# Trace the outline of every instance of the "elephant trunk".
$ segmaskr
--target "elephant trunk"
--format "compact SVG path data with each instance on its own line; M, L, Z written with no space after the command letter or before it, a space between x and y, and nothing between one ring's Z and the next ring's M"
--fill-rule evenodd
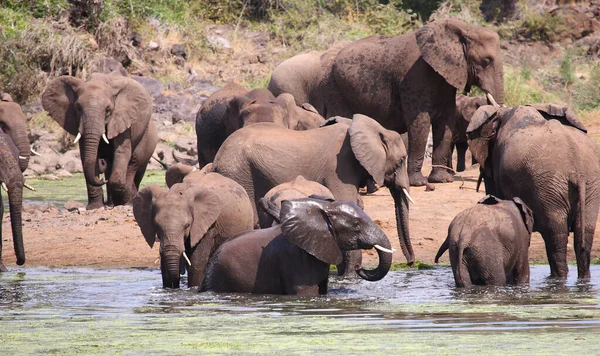
M98 151L101 137L104 131L102 127L85 127L85 124L80 144L84 174L86 181L93 186L101 186L106 183L105 180L99 178L97 170ZM93 118L99 115L87 115L85 116L91 120L85 120L93 122ZM84 120L83 116L80 120Z
M415 259L409 233L409 220L408 215L409 211L408 202L408 198L401 188L397 187L392 187L390 190L395 203L395 211L398 235L401 248L409 266L413 266Z
M496 77L494 81L495 85L495 90L494 97L497 103L502 106L504 103L504 84L503 67L501 62L500 64L496 70Z
M23 265L25 262L25 255L22 232L22 205L23 181L21 177L17 183L10 186L8 188L9 207L10 211L11 225L13 237L14 248L17 261L17 265Z
M19 167L22 173L27 169L30 157L30 146L25 127L22 128L23 132L14 133L12 138L16 147L17 147L19 154Z
M376 227L367 234L369 236L368 241L365 241L370 248L375 247L376 245L379 261L377 268L370 270L366 270L361 268L356 271L359 276L364 279L370 281L376 281L380 280L389 272L392 262L392 254L391 245L388 238L382 230Z
M161 254L161 265L163 281L163 288L179 288L180 282L180 260L182 255L182 251L178 247L171 245L163 246L163 250Z

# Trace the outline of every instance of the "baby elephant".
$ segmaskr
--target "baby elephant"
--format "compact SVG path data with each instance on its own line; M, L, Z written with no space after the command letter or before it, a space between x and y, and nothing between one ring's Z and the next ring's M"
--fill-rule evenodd
M492 195L486 195L477 205L458 214L448 228L448 236L440 248L435 258L436 263L446 250L450 249L450 259L455 281L457 287L468 287L472 285L487 285L504 286L508 284L520 285L529 283L529 275L528 250L534 222L532 211L518 197L511 200L501 200Z
M340 264L342 260L342 251L378 248L379 266L373 270L365 270L356 265L356 273L365 280L374 281L382 279L389 271L392 260L392 252L389 240L382 230L353 202L306 198L294 200L283 200L281 210L281 224L267 229L256 230L240 234L221 245L212 257L208 267L202 290L218 292L234 292L264 294L315 295L327 293L329 270L330 264Z
M314 195L333 200L334 196L328 188L316 182L307 180L300 174L294 181L288 182L278 185L267 192L264 197L259 200L257 204L257 209L259 220L259 224L261 228L267 228L280 223L279 216L280 218L281 201L304 198Z

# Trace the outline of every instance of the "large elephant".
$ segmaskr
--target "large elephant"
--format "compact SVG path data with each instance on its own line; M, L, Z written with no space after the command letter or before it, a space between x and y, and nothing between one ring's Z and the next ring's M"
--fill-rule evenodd
M149 161L158 141L157 129L151 119L152 99L144 87L133 79L121 76L117 71L109 75L95 74L87 81L69 76L62 76L50 82L42 95L42 105L52 118L79 141L81 156L88 194L88 209L95 209L104 206L102 184L107 184L107 205L122 205L128 203L137 192ZM99 160L103 160L106 164L104 175L106 180L100 178Z
M12 138L0 129L0 180L3 188L7 190L8 195L11 226L13 237L14 248L18 265L23 265L25 262L25 255L22 232L22 198L24 182L23 176L19 166L19 151L13 142ZM4 215L4 205L2 199L2 193L0 193L0 272L7 271L2 261L2 223Z
M379 256L379 266L373 270L356 269L356 273L365 280L374 281L382 279L390 269L392 258L390 243L386 235L355 203L346 201L328 201L316 199L283 200L281 210L282 224L275 227L243 233L220 246L211 259L202 289L203 291L314 296L327 293L330 264L339 264L342 260L342 251L376 248Z
M491 102L504 103L503 65L498 36L495 32L454 19L446 19L431 22L415 32L392 37L372 36L350 43L336 53L325 52L320 66L294 58L285 61L275 68L268 86L275 96L287 91L296 98L306 98L326 118L337 115L349 117L356 112L372 117L388 129L401 133L408 132L409 142L408 172L411 186L420 186L428 182L421 172L429 130L432 125L434 146L432 162L434 167L429 177L429 182L448 182L453 180L452 176L443 166L450 166L448 160L451 144L452 115L455 110L455 91L469 90L472 85L476 85L486 93Z
M456 109L454 119L454 126L452 132L452 144L451 155L455 146L457 151L457 160L456 171L460 172L464 171L466 167L465 160L468 143L466 131L472 116L479 107L490 104L484 96L473 96L471 97L460 94L456 96ZM472 158L472 163L474 163L476 159ZM452 161L450 155L449 164Z
M306 131L297 131L289 130L273 124L262 123L249 126L238 130L227 139L217 154L213 163L213 170L235 180L245 188L251 200L255 203L276 185L294 180L298 175L321 184L328 188L336 199L356 202L358 198L358 188L364 185L367 179L372 176L376 183L388 187L395 202L398 234L403 253L411 265L414 261L414 255L409 236L408 217L409 184L406 168L406 151L399 133L385 129L373 119L357 113L349 125L345 123L337 123L320 128ZM360 260L360 254L355 253L352 259L346 256L344 266L338 266L340 273L350 273L353 259Z
M188 287L201 286L209 258L216 248L228 238L238 233L252 229L254 224L252 204L243 188L235 182L216 173L209 173L194 180L175 184L167 192L155 185L144 187L133 200L133 212L143 235L151 248L154 244L157 237L160 242L161 270L164 288L179 288L181 265L189 255L188 278Z
M30 148L26 124L26 118L18 104L13 102L11 97L6 93L0 93L0 129L10 136L15 145L18 149L18 154L19 166L22 173L28 166L30 155Z
M196 129L199 163L201 167L213 161L218 150L227 137L240 128L261 122L270 122L294 130L306 130L318 127L324 120L310 104L304 104L297 106L293 97L289 94L280 95L276 98L268 89L256 89L249 91L236 84L231 84L210 96L198 112L196 119Z
M528 252L534 221L532 212L521 199L501 200L492 195L487 195L474 206L459 213L450 224L447 237L437 253L435 259L436 264L446 250L450 249L450 259L455 281L456 287L468 287L472 285L489 285L504 286L508 284L520 285L529 283L529 269Z
M521 106L510 108L497 108L493 106L483 106L476 111L467 130L470 150L480 165L485 184L486 192L502 199L520 198L532 209L535 221L534 230L540 232L544 240L552 277L566 277L568 272L566 255L569 232L574 231L574 246L580 279L589 277L590 256L600 203L600 167L598 163L596 144L586 135L584 126L572 115L561 116L561 120L546 119L540 112L556 113L556 105L539 105L535 107ZM561 110L565 114L571 111Z

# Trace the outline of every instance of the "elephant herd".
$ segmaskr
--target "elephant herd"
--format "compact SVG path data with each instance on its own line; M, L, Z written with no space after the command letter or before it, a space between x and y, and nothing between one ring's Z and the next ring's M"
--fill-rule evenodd
M455 217L435 260L448 250L457 287L475 284L525 284L529 282L528 250L532 231L540 232L545 242L552 277L567 277L567 239L573 231L579 278L589 278L592 243L600 204L600 171L596 146L570 109L554 104L504 107L503 64L497 33L453 19L432 21L414 32L392 37L374 36L334 46L324 51L310 51L288 59L274 69L268 88L249 90L233 82L210 96L199 110L196 121L199 168L177 163L166 170L167 189L152 184L138 191L144 172L158 141L156 128L151 120L152 100L141 84L118 73L93 75L86 81L65 75L50 82L42 95L43 107L79 144L88 193L88 209L130 203L143 236L150 247L159 241L162 279L164 288L179 288L181 274L188 272L188 286L205 291L311 295L326 294L330 265L336 265L341 276L357 275L370 282L382 279L390 269L393 251L386 235L364 211L359 189L371 182L388 188L393 199L400 247L410 266L415 262L409 227L410 186L452 182L452 151L455 146L458 154L457 171L464 171L467 146L480 167L480 180L484 181L487 196ZM0 106L0 179L8 190L17 264L25 263L21 231L20 207L29 147L13 124L6 124L4 104L17 105L6 99ZM433 133L432 173L426 179L421 172L429 128ZM379 265L371 270L361 268L362 250L374 248L378 251ZM457 91L469 91L474 84L486 94L480 98L457 95ZM107 185L106 202L101 187Z

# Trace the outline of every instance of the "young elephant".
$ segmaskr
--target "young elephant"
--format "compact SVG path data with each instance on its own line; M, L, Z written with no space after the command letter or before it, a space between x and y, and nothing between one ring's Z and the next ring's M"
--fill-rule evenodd
M473 115L478 108L484 105L488 105L488 101L486 97L480 96L471 97L460 94L456 96L456 109L454 119L454 127L452 130L452 142L451 155L455 147L457 151L457 160L456 171L461 172L465 170L466 166L465 161L466 151L468 147L468 142L466 134L466 131ZM476 159L472 158L472 163L476 163ZM451 156L448 162L452 162Z
M281 201L304 198L314 195L330 199L335 199L331 191L322 185L313 181L309 181L300 175L293 181L281 184L273 188L268 192L258 202L257 206L260 228L267 228L280 223L279 216L280 218Z
M133 211L143 235L150 247L152 248L157 237L160 242L161 269L164 288L178 288L180 272L184 272L180 265L188 255L188 287L200 286L210 255L226 239L238 233L252 229L254 224L252 205L244 189L232 180L215 173L208 173L195 180L173 185L170 190L165 191L156 185L151 185L142 189L133 200Z
M373 270L356 269L356 273L366 280L375 281L382 279L388 273L392 260L392 252L388 238L384 233L354 202L342 201L328 201L316 199L283 200L281 211L282 224L271 228L243 233L223 244L215 253L211 259L202 289L204 291L267 294L286 294L311 296L327 293L327 287L330 264L340 264L342 258L342 251L378 248L379 266Z
M450 249L450 259L457 287L468 287L472 285L489 285L504 286L508 284L520 285L529 283L529 273L528 250L534 221L532 211L518 197L511 200L502 200L492 195L488 195L479 201L477 205L458 214L448 228L448 236L439 249L435 258L435 264L446 250Z

